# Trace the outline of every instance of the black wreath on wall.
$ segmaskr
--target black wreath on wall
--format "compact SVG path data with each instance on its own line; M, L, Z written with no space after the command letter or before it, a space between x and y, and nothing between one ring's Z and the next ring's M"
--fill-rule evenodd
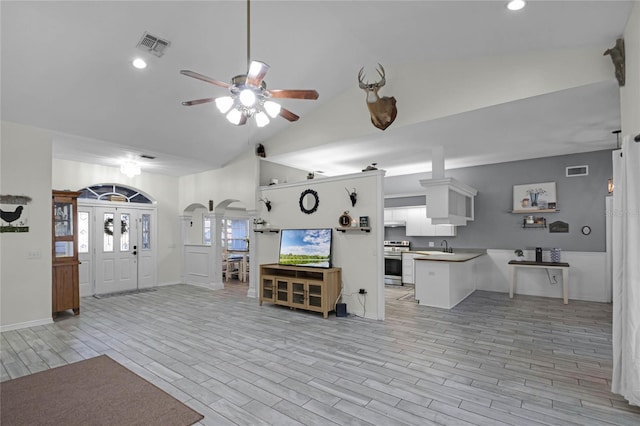
M319 204L319 198L317 192L311 189L306 189L308 190L303 191L301 195L299 200L299 204L300 208L303 213L310 214L314 213L317 209Z
M113 236L113 231L112 231L114 219L113 218L109 218L105 220L104 225L104 232L106 235ZM128 231L128 227L126 222L121 220L121 235L127 233Z

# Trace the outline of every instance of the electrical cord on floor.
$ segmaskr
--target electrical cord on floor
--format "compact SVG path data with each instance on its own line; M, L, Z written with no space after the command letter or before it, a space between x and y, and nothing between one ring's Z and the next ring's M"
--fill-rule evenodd
M366 318L366 298L367 294L365 293L361 295L364 297L364 303L359 297L358 300L363 308L363 318ZM359 295L362 293L358 293Z
M548 269L545 268L546 272L547 272L548 278L550 285L557 284L558 284L555 274L553 277L553 281L552 282L551 276Z

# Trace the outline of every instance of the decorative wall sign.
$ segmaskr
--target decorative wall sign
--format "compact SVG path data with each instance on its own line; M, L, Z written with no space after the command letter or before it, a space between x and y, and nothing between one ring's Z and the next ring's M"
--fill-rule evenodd
M29 228L28 223L29 213L28 204L32 201L31 197L14 195L0 195L0 232L28 232Z
M565 222L559 221L558 221L551 223L549 226L549 232L552 233L568 233L569 231L569 224Z
M339 218L339 223L341 227L350 227L352 223L352 219L348 211L345 211Z
M513 185L513 212L524 212L540 210L555 210L556 202L556 182L546 182L544 183L536 183L521 185Z

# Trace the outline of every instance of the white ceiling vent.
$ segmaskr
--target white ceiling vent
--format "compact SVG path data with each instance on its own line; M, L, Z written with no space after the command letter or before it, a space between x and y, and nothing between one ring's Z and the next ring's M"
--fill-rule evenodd
M140 49L151 53L160 58L164 53L165 49L170 46L170 41L162 39L158 37L145 32L142 37L137 46Z

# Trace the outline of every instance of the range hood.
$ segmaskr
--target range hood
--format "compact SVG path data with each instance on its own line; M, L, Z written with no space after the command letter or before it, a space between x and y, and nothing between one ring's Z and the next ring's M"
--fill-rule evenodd
M432 179L424 179L419 181L420 185L424 187L426 193L427 217L431 219L431 223L438 225L444 224L460 226L465 226L467 222L474 219L474 198L477 194L477 190L453 178L444 178L444 156L442 147L434 147L432 150Z
M396 220L385 220L384 223L384 227L402 227L406 226L406 221Z

